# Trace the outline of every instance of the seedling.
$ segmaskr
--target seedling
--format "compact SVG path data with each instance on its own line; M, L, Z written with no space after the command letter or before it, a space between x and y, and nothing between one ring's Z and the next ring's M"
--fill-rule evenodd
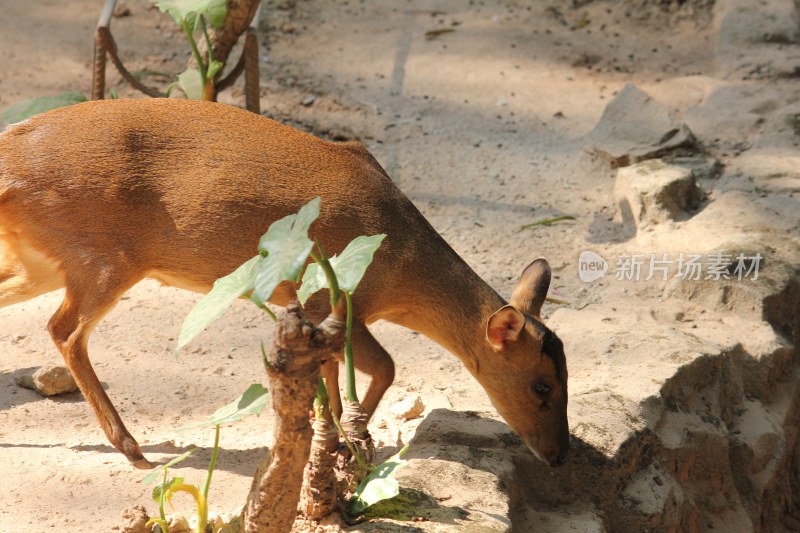
M208 27L218 27L222 25L227 11L226 0L154 0L154 4L163 12L168 13L182 29L188 41L197 64L197 68L189 68L178 76L178 81L169 86L167 95L174 86L179 86L187 97L193 99L212 100L214 92L214 78L224 66L222 62L217 61L213 58L211 41L208 32ZM199 50L198 43L195 37L196 33L201 33L207 45L207 59L203 58Z
M202 489L194 485L186 483L183 477L168 478L168 468L188 458L196 449L190 450L153 471L141 481L146 484L153 483L163 471L162 484L154 488L152 497L159 505L159 518L153 518L148 523L148 527L158 523L164 532L168 531L165 509L165 501L171 505L171 498L178 492L188 493L194 498L197 512L196 533L204 533L208 522L208 495L212 477L218 456L220 432L221 425L237 422L248 416L260 414L266 405L268 397L266 388L259 384L253 384L233 402L220 408L205 420L177 428L175 431L180 432L198 428L214 427L215 435L212 455Z
M214 93L214 77L225 67L223 63L214 59L208 28L222 26L227 12L227 0L154 0L153 2L161 11L169 14L181 28L186 36L197 64L197 68L189 68L178 76L178 80L170 85L167 90L167 97L173 88L178 86L188 98L201 100L212 100ZM5 110L0 117L5 124L12 124L20 122L30 117L53 109L87 101L86 97L81 92L64 92L57 96L47 96L24 100L16 103ZM199 49L195 34L201 34L207 45L207 59L204 59ZM110 98L117 99L117 93L112 89Z

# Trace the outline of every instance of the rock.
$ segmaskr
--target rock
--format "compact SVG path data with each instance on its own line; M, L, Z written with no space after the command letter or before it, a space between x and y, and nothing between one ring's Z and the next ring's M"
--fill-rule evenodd
M150 533L150 529L146 525L149 519L149 518L146 508L142 505L136 505L123 509L121 516L122 522L119 529L120 533Z
M695 137L687 126L683 124L676 113L654 100L648 95L632 85L627 85L607 106L600 120L592 131L586 136L584 145L587 150L607 158L614 167L622 167L641 161L658 157L678 148L694 147Z
M406 399L393 404L390 409L393 415L398 419L411 420L419 417L423 412L425 408L424 404L419 396L414 396L416 397Z
M693 171L687 167L668 164L660 160L651 160L616 170L615 199L623 222L633 222L637 228L673 220L689 219L689 211L697 207L702 199L702 191L697 186Z
M698 181L707 180L717 180L722 174L724 167L718 159L710 156L701 155L671 158L669 164L691 169L695 177Z
M78 387L74 379L66 366L51 364L47 364L37 369L35 368L22 369L15 372L14 377L15 382L20 386L31 389L44 396L51 396L78 391Z
M168 521L169 533L194 533L194 531L185 517L178 515L170 516Z
M510 435L510 430L504 423L473 413L459 412L446 409L433 409L423 420L409 444L409 450L404 457L408 462L395 476L400 484L400 494L395 498L377 503L367 511L366 515L369 520L358 526L358 531L365 533L422 532L437 533L450 532L505 532L511 530L512 503L521 493L515 461L515 453L521 451L517 441L499 437ZM469 439L476 434L483 437ZM409 521L413 521L413 528L409 528ZM525 450L521 450L528 456L533 457ZM543 470L549 468L541 464Z

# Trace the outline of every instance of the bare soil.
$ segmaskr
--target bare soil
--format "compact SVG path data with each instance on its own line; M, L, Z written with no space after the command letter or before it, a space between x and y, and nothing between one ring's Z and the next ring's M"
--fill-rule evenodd
M651 348L689 330L704 342L771 338L773 330L736 306L717 307L657 284L637 284L611 279L590 286L576 276L579 253L590 248L610 259L620 253L685 250L734 228L796 238L800 229L800 188L796 174L797 143L770 140L770 125L797 103L797 68L800 58L791 2L763 1L758 12L737 1L442 1L268 0L261 21L262 110L268 115L332 139L360 139L450 244L491 285L508 297L520 272L533 258L547 256L555 270L553 295L569 303L545 306L545 320L552 318L565 343L570 370L571 418L577 440L576 465L600 464L619 453L629 436L647 433L641 414L680 365L680 352L668 363L649 358ZM0 469L5 473L0 494L0 531L109 531L119 527L121 509L140 502L155 510L141 476L108 443L80 393L45 399L13 383L14 370L60 361L44 327L62 298L55 293L0 311ZM200 296L147 281L133 288L96 330L89 348L93 364L126 423L152 461L165 461L193 446L202 448L180 467L180 476L201 483L214 436L206 430L177 434L170 429L203 418L264 377L258 345L270 337L271 320L243 301L176 359L171 354L182 319ZM727 198L705 223L671 225L632 237L615 217L613 169L582 143L611 99L627 84L633 84L682 115L709 154L740 175L768 167L782 172L780 189L745 187L740 200L724 195L719 182L703 182L711 202ZM90 89L93 28L102 7L98 0L4 2L0 26L1 51L0 110L24 98ZM399 422L388 411L398 400L420 395L430 416L455 411L464 433L506 434L517 458L525 453L502 426L487 397L454 356L418 334L387 324L376 324L373 331L397 362L397 379L372 422L384 457L413 435L421 421ZM522 531L619 530L614 519L596 512L604 499L580 500L581 472L577 466L556 472L527 459L518 459L520 481L511 511L497 522ZM111 27L129 70L146 72L144 81L163 88L186 65L189 50L176 26L144 0L122 1ZM222 430L220 459L209 499L215 512L236 512L243 504L255 469L271 441L271 418L263 416ZM617 380L620 389L598 397L613 371L612 352L647 365ZM629 486L641 508L658 499L659 470ZM748 532L753 517L735 513L717 522L685 522L700 530L713 523ZM138 97L109 67L109 85L122 97ZM684 419L657 417L660 431L682 434ZM457 472L439 481L456 493L468 476ZM490 453L481 458L485 473L505 468L504 463ZM219 100L243 107L241 82ZM627 409L632 413L627 427L604 422ZM549 225L522 226L563 214L576 218ZM551 483L570 496L549 497L540 488ZM792 341L792 320L782 318L784 340ZM766 146L772 159L749 157ZM774 314L793 312L791 300Z

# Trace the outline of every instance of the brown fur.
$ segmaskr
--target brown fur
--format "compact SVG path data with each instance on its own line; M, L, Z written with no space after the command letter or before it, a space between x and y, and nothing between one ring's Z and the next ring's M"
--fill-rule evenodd
M550 269L542 259L529 266L514 293L511 307L500 313L506 303L464 263L389 179L370 153L358 143L332 144L253 114L222 105L187 100L94 101L45 113L0 134L0 307L66 286L65 300L49 323L49 331L112 444L139 467L147 464L102 388L88 360L86 346L93 327L113 307L125 291L147 276L190 291L207 292L215 279L229 273L254 254L260 236L274 220L294 212L316 195L322 198L320 215L310 231L332 255L358 235L388 234L355 295L354 341L357 367L373 377L363 403L370 415L394 377L394 363L365 327L380 318L420 331L457 355L486 390L499 412L539 457L552 465L562 460L568 447L566 371L563 354L542 351L544 340L554 335L539 321L539 311L549 284ZM283 306L292 298L293 288L283 283L272 301ZM310 303L311 314L324 315L324 297ZM546 381L552 391L546 395L535 393L533 384ZM328 368L327 377L332 380L336 372ZM500 331L502 343L492 336Z

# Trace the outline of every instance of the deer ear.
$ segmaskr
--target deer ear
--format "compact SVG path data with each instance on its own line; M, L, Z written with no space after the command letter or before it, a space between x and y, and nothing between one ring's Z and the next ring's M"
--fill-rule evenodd
M488 342L497 350L501 350L513 343L517 340L525 324L525 318L523 314L512 305L506 305L494 313L488 320L487 325L486 334Z
M525 268L521 275L510 301L514 306L530 316L539 319L541 308L547 295L551 279L551 269L545 258L539 258L534 261Z

